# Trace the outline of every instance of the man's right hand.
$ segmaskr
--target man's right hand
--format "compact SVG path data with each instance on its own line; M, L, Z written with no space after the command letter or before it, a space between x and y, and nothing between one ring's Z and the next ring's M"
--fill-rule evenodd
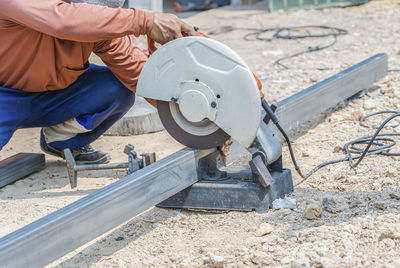
M188 36L195 36L199 34L193 29L193 27L180 20L176 15L156 12L155 14L154 21L152 28L148 36L149 37L156 42L162 45L172 40L182 37L183 35Z

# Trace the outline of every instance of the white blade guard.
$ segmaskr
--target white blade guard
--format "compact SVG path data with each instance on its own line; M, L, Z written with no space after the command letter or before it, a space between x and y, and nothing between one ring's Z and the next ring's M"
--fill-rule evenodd
M246 64L235 52L225 45L212 39L201 37L184 37L170 42L160 48L149 58L140 75L137 88L137 94L143 97L169 102L176 102L182 115L190 122L197 123L207 118L245 147L249 147L255 138L259 127L261 116L261 102L256 80Z

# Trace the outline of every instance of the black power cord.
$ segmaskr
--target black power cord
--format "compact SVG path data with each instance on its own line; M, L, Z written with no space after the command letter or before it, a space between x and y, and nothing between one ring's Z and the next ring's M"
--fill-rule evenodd
M262 41L270 42L276 39L293 40L299 39L314 38L320 38L333 37L333 41L326 45L309 46L307 50L301 51L288 56L283 57L277 60L272 64L278 65L288 70L288 67L280 62L288 59L304 54L322 50L330 47L337 43L337 36L348 34L348 31L340 28L328 26L320 25L307 25L305 26L282 27L264 28L260 29L260 28L232 27L224 27L214 31L208 32L208 35L215 35L224 33L228 33L236 30L251 31L251 32L243 36L243 39L247 41L259 40ZM311 32L316 30L322 30L327 32L320 34L312 34ZM272 32L272 37L263 37L262 35L268 32Z
M289 138L280 125L279 121L266 101L263 99L261 104L270 117L272 122L274 123L283 136L288 146L290 156L296 171L303 180L296 184L296 187L307 180L310 176L323 167L340 162L348 161L351 168L355 170L355 169L366 156L376 154L380 154L388 156L400 156L400 153L390 153L391 148L396 145L396 140L387 137L390 136L400 136L400 133L395 132L379 134L383 128L393 128L399 126L399 124L389 126L385 126L393 119L400 116L400 111L382 111L366 115L360 119L360 125L363 127L376 129L374 135L368 136L364 136L346 143L343 148L347 155L345 158L328 161L320 164L314 168L305 175L302 172L296 160L292 146ZM389 113L393 114L381 123L379 127L365 125L364 121L368 118L376 115ZM366 144L368 145L363 150L355 145ZM352 161L358 159L354 165ZM351 154L360 154L355 157ZM372 145L376 146L371 149Z

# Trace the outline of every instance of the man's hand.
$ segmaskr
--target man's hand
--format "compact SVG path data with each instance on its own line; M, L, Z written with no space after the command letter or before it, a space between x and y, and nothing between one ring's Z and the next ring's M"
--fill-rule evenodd
M180 20L176 15L156 12L155 14L154 21L151 31L148 35L151 39L158 43L162 45L172 40L182 37L183 35L188 36L195 36L199 34L193 29L193 27Z

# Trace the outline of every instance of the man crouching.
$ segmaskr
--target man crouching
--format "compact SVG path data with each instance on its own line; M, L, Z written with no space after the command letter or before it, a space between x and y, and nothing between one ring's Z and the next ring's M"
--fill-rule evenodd
M16 130L22 128L41 127L40 140L41 149L47 153L64 158L63 149L70 148L78 164L98 164L108 162L110 158L108 154L93 149L90 144L100 136L127 112L134 103L136 86L140 72L147 59L147 55L135 45L130 36L147 35L155 41L162 44L185 35L197 35L192 27L181 21L174 15L136 9L125 9L119 8L125 1L117 0L73 0L69 1L55 0L1 0L0 5L0 35L2 39L0 50L0 151L8 142ZM92 65L87 61L92 52L99 56L108 67Z

